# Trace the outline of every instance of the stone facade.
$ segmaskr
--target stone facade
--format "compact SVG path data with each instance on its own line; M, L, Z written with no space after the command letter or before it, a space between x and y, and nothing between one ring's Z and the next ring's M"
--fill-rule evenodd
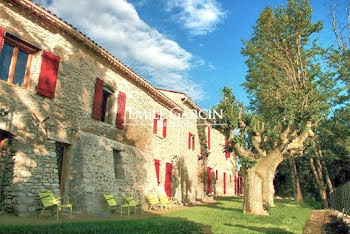
M0 117L0 129L14 135L8 155L8 163L1 168L6 168L3 178L1 205L6 211L21 215L27 215L41 208L37 190L44 189L53 190L57 197L62 193L70 197L74 210L92 213L100 212L106 207L102 192L111 192L119 199L127 195L132 195L140 199L149 194L156 195L164 192L165 169L166 162L173 164L172 183L172 196L184 203L190 203L211 198L206 195L206 166L211 167L213 172L218 169L219 180L212 179L215 186L215 196L234 196L234 186L229 177L237 174L237 161L233 155L226 159L223 150L225 139L223 135L212 127L211 132L211 155L206 161L198 160L200 146L196 124L198 120L187 118L180 121L192 124L176 125L172 117L174 108L183 112L198 107L185 102L189 99L185 94L158 90L152 86L123 64L117 61L80 33L42 8L29 1L0 1L0 29L40 49L33 56L28 86L26 89L0 81L0 108L9 113ZM123 130L117 128L114 120L109 124L92 118L94 102L95 83L98 76L117 96L120 91L126 94L126 122ZM44 49L60 57L55 96L51 99L38 95L36 91L38 83L43 53ZM166 137L153 133L153 119L139 120L131 119L131 110L158 110L168 121ZM63 174L60 179L57 159L57 143L65 145ZM187 149L189 131L195 136L195 150ZM116 178L115 154L121 162L119 178ZM154 159L160 160L159 185L157 181ZM223 193L223 172L226 172L226 194ZM117 103L113 109L113 120L117 115ZM42 125L37 121L45 121Z

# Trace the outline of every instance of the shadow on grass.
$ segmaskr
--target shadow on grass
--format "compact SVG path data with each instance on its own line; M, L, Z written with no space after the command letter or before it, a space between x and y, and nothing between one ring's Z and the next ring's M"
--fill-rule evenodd
M0 233L41 233L212 233L210 226L206 226L186 219L179 218L161 217L157 215L152 215L151 217L136 219L112 220L81 222L67 222L61 223L39 224L31 225L33 224L11 224L13 225L3 224L0 225Z
M236 227L253 231L264 233L282 233L291 234L294 232L290 232L284 229L280 228L262 227L249 226L241 225L237 225L225 224L223 225L229 226Z
M240 208L228 208L220 206L221 205L223 205L223 203L219 202L215 203L213 203L211 204L205 205L205 207L210 208L221 210L230 211L239 212L243 214L243 210Z

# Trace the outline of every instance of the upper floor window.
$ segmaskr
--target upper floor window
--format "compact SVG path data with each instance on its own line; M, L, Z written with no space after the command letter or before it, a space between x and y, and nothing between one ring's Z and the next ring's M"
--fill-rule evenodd
M195 148L195 136L191 133L189 132L188 144L188 148L191 149L191 147L194 152Z
M0 79L9 83L26 88L28 85L29 80L31 63L32 59L32 54L38 51L36 48L21 40L16 37L6 33L2 38L0 34Z
M153 133L158 135L164 138L166 138L167 130L167 119L162 117L157 114L155 114L155 116L153 126Z
M116 128L124 129L125 115L126 94L122 92L118 92L118 101L115 93L110 87L104 85L104 82L100 79L96 77L95 90L94 106L93 113L93 117L98 120L108 123L114 126L114 123L116 123ZM117 107L117 111L115 110Z

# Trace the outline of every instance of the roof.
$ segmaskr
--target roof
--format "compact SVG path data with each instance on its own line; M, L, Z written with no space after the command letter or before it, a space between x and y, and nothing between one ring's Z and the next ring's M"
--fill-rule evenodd
M18 6L25 11L33 15L42 20L42 22L48 25L53 28L58 29L67 34L88 48L92 50L105 62L111 65L111 67L124 75L123 77L127 79L136 86L143 90L149 95L157 102L163 106L171 110L172 109L179 113L183 113L183 109L179 106L173 101L146 80L139 75L129 67L100 46L98 44L68 23L51 12L38 4L30 0L4 0L14 5Z

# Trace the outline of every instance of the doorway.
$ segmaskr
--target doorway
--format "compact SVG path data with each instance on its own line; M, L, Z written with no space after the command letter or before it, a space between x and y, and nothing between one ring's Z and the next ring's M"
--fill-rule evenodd
M56 152L57 166L59 182L60 192L61 196L65 195L64 194L64 185L65 171L66 165L67 149L69 145L63 143L57 142L56 143Z

